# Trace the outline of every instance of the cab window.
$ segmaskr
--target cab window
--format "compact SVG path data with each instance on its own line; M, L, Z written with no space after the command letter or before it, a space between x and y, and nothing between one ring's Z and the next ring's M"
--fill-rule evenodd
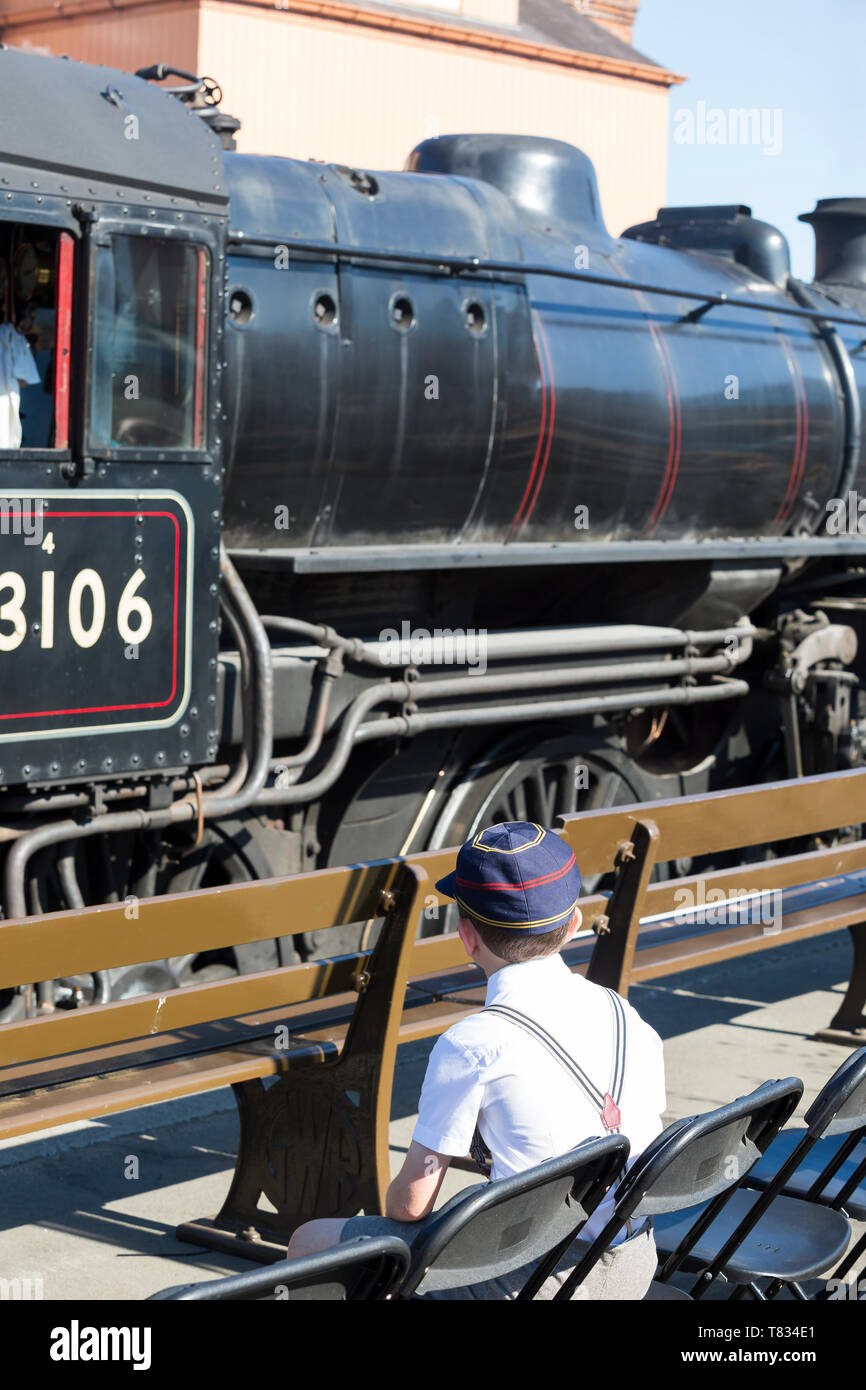
M0 221L0 450L33 450L66 449L68 445L73 242L71 235L35 225Z
M205 375L205 329L207 313L208 254L203 248L163 239L119 235L113 238L111 251L100 255L96 266L91 393L90 438L92 447L196 450L204 447Z

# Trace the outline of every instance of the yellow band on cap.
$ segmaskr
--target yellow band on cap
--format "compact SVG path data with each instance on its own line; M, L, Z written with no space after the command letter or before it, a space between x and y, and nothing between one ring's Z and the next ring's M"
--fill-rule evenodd
M544 926L552 926L569 916L577 906L579 901L579 894L569 908L551 917L531 920L526 922L512 923L486 917L455 894L455 900L464 910L467 914L482 923L503 929L519 931Z

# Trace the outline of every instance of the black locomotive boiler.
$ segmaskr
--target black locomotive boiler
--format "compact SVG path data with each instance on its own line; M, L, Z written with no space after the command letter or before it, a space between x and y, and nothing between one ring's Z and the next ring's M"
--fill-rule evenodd
M160 88L144 77L3 48L0 70L0 826L6 918L61 909L152 895L449 845L490 820L527 817L555 825L558 813L846 767L861 762L866 729L859 642L866 606L859 496L866 492L861 423L866 391L866 198L825 199L807 217L817 233L817 279L809 286L792 278L784 236L740 207L672 208L614 238L604 225L591 161L562 141L503 135L458 135L422 142L395 173L237 153L211 83ZM92 1002L321 953L315 933L233 951L55 982L0 998L0 1017ZM340 946L356 945L361 924L345 928Z

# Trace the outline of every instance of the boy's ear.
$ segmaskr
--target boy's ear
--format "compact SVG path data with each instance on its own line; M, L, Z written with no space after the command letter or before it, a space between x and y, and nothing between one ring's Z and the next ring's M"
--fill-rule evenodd
M582 924L582 914L579 908L576 908L566 940L571 940L577 933L580 929Z
M472 923L467 919L461 916L458 920L458 933L466 951L470 957L474 957L479 944L479 938Z

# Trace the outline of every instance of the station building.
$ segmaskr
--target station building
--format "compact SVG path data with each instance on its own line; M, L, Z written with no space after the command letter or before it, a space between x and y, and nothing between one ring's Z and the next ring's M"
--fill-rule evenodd
M223 91L223 108L242 120L236 143L241 151L325 160L371 169L401 168L410 149L422 139L450 132L498 131L555 137L580 146L596 164L605 219L612 234L652 216L665 201L669 89L682 79L631 47L638 0L424 0L423 4L359 0L27 0L0 0L0 42L131 71L158 62L216 80Z

